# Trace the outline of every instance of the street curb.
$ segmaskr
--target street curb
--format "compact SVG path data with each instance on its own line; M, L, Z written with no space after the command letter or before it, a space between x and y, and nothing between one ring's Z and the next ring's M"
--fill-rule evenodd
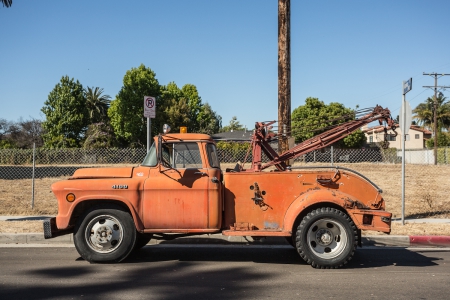
M423 246L446 247L450 247L450 236L410 236L410 242L411 246L416 246L414 245Z
M231 236L225 236L221 234L211 234L209 235L197 235L185 237L181 237L170 241L165 240L151 239L148 245L167 244L223 244L266 245L290 245L284 237L265 237L259 238L255 237ZM363 246L400 247L450 247L450 236L415 236L378 235L374 236L363 236L361 241ZM69 234L50 239L44 239L44 233L21 233L17 234L11 233L0 233L0 244L18 244L22 245L27 244L31 245L40 244L47 244L56 246L61 245L73 244L73 235Z

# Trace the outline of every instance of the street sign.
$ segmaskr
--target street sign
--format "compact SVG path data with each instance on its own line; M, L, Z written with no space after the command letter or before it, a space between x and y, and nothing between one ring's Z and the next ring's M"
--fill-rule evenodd
M404 95L412 89L412 78L411 78L408 80L403 82L403 95Z
M408 101L404 100L402 104L401 109L401 111L399 117L399 124L403 135L407 135L409 131L411 125L412 117L412 110ZM404 118L404 122L403 124L403 120Z
M149 118L155 118L156 110L156 101L155 97L148 96L144 96L144 117Z

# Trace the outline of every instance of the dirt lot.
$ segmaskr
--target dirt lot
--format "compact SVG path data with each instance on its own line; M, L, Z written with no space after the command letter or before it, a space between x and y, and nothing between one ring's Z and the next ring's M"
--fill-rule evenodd
M406 165L405 218L450 218L450 202L447 195L447 188L450 182L450 166L413 165ZM0 215L57 215L57 203L50 189L51 183L67 178L67 176L54 178L40 178L35 180L35 190L34 209L31 208L32 183L30 179L18 179L14 180L0 179ZM393 213L394 218L401 218L401 164L393 164L359 163L357 164L339 164L339 166L351 168L363 174L378 185L383 191L383 196L386 201L386 209ZM450 235L450 225L421 224L408 224L403 226L394 222L392 234L443 234ZM40 232L42 226L40 221L30 221L8 222L0 222L0 232ZM317 164L309 164L306 166L316 166ZM229 166L221 166L224 168Z

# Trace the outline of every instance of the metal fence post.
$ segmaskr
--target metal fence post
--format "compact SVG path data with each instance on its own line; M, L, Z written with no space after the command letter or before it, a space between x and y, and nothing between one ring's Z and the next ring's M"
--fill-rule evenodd
M35 176L35 152L36 148L35 147L35 143L33 143L33 159L32 176L32 197L31 208L34 209L34 194Z
M333 156L333 146L331 146L331 166L333 166L333 161L334 163Z

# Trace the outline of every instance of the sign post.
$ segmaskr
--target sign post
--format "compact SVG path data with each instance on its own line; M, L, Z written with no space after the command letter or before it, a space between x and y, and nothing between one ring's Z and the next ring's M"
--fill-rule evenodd
M412 89L412 77L408 80L403 82L403 93L401 111L399 118L401 131L402 131L402 225L406 224L404 219L405 217L405 141L410 128L412 115L412 111L410 106L408 102L406 101L405 97L406 93Z
M144 115L147 119L147 152L149 151L151 144L151 118L155 118L156 112L156 101L155 97L148 96L144 96Z

